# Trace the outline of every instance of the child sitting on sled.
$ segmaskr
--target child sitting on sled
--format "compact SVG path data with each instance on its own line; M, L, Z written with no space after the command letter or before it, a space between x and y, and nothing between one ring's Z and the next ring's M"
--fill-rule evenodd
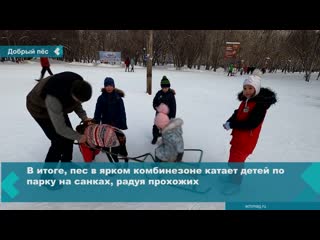
M155 126L157 126L160 131L162 135L161 143L155 150L155 162L180 162L182 159L184 151L184 143L182 135L183 133L182 128L183 120L179 118L175 118L169 119L168 115L169 111L168 106L162 103L157 108L158 113L155 118L154 122Z

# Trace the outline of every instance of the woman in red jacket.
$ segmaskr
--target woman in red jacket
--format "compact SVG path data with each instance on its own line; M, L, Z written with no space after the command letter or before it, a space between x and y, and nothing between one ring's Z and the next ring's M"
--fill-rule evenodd
M48 58L46 57L42 57L41 56L40 61L42 67L40 79L36 80L39 81L42 79L43 79L44 75L47 70L50 75L54 75L53 74L50 68L50 64Z
M227 130L232 129L232 139L230 143L231 145L228 163L244 163L247 158L254 150L256 146L260 133L265 116L269 107L277 102L276 93L267 88L261 88L261 73L257 71L243 82L243 91L238 94L238 98L241 102L239 107L227 121L223 126ZM234 183L241 183L241 178L236 178Z

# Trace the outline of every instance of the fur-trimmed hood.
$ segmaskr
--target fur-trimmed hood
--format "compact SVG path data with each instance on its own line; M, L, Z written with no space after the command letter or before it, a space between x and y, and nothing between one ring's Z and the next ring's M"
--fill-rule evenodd
M124 91L120 90L122 89L114 88L114 92L118 94L120 97L124 98L125 96L125 95ZM101 92L103 93L107 93L104 87L103 89L102 87Z
M267 107L269 108L269 107L277 102L277 95L275 92L268 88L261 88L259 94L256 96L250 99L249 100L249 101L253 101L257 103L261 103L266 104ZM243 101L247 99L246 98L243 94L243 91L242 91L238 93L238 99L239 101Z
M168 131L182 126L184 122L183 121L181 118L173 118L175 119L171 119L167 126L163 128L162 133L164 133Z

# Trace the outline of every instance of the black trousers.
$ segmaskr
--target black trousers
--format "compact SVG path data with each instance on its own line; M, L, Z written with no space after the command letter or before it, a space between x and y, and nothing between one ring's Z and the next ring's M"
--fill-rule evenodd
M50 119L45 119L35 118L36 122L40 125L45 134L51 142L51 145L48 151L47 155L45 159L45 162L70 162L72 161L73 149L73 145L74 141L66 138L56 133L55 129ZM65 115L65 121L66 125L72 128L71 122L70 121L68 115Z
M41 75L40 79L42 79L44 76L46 71L49 71L47 72L51 75L53 75L52 71L51 71L50 67L43 67L41 71Z
M116 147L109 148L105 148L105 150L113 154L106 153L107 156L110 162L119 162L118 156L116 155L120 155L126 157L128 156L128 153L126 147L126 139L125 135L119 132L116 132L117 137L120 143L120 145ZM125 162L128 162L128 158L124 158Z

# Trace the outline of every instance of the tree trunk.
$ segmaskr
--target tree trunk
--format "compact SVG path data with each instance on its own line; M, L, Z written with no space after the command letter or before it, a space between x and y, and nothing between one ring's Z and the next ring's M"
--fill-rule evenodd
M315 45L312 57L310 58L310 62L311 61L309 70L306 70L305 81L309 82L310 80L311 74L312 74L315 61L316 57L317 57L316 54L318 51L319 45L320 35L318 32L318 35Z
M152 93L152 63L153 55L152 57L153 49L153 30L150 30L149 33L148 50L147 68L147 92L150 96Z

